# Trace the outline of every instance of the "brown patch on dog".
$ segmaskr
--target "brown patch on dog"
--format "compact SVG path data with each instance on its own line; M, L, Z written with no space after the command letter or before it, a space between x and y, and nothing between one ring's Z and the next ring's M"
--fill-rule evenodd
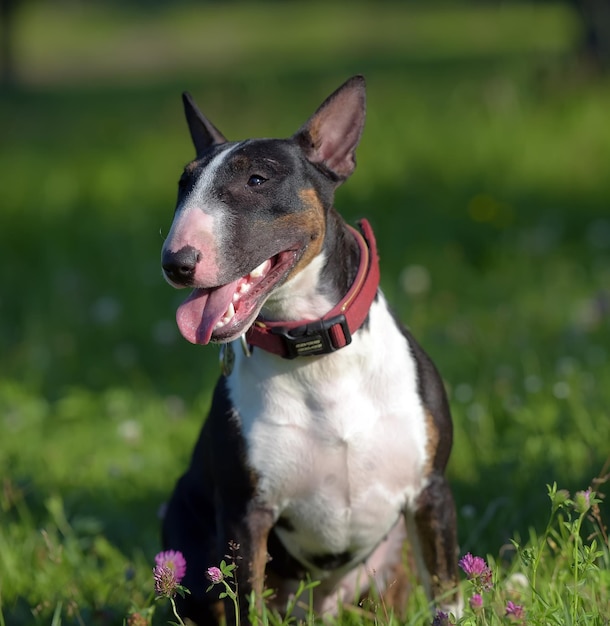
M455 509L449 486L444 476L437 474L431 477L430 483L419 496L416 505L416 509L412 516L407 515L410 535L417 560L429 574L428 584L431 597L438 600L447 597L446 594L453 594L454 599L458 597L457 552ZM442 601L447 602L448 598Z
M425 418L427 439L426 448L426 462L424 468L425 475L428 476L434 471L434 464L436 453L440 440L440 435L436 421L429 410L425 409Z
M197 162L195 161L191 161L186 165L184 169L185 173L189 174L189 175L193 174L196 170L198 166Z
M285 217L281 218L283 227L295 232L308 233L309 241L305 246L305 251L301 258L289 274L288 279L302 271L321 251L324 239L325 231L325 211L321 201L316 191L312 188L307 188L299 191L298 195L303 204L303 210L291 214Z
M251 544L250 566L251 578L250 582L257 602L262 602L262 597L265 579L265 571L268 560L268 539L269 533L273 525L273 516L271 511L267 509L256 509L248 515L248 527L250 536Z

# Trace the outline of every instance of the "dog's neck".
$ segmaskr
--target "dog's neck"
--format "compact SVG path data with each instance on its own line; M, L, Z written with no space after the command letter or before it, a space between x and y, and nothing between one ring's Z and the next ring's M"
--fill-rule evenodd
M282 357L290 359L303 356L318 356L331 353L350 344L354 333L365 323L371 306L376 297L379 283L379 267L374 235L370 226L366 220L361 220L362 234L348 226L341 240L346 244L349 240L346 235L350 235L358 250L359 261L350 286L338 302L329 309L329 299L315 299L315 294L309 291L309 296L315 303L307 309L309 313L323 303L325 312L310 318L272 320L259 317L246 334L246 342ZM324 256L314 269L318 279L322 271L318 266L329 267L332 263L324 262ZM337 277L345 277L353 272L346 271L334 273L334 286L337 287ZM349 252L345 250L345 255L338 258L345 260ZM320 281L311 283L310 289ZM306 302L301 297L298 302ZM344 270L347 265L342 263Z
M335 210L330 209L328 216L324 241L321 251L303 271L275 291L262 308L259 318L268 321L316 320L324 316L336 306L350 289L358 270L360 259L360 250L353 234Z

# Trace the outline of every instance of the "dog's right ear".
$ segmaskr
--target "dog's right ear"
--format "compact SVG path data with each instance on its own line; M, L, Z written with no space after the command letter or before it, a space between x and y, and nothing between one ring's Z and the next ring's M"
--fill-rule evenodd
M363 76L357 75L347 81L325 100L316 112L300 130L293 137L299 144L312 164L322 164L339 183L348 178L353 172L356 166L355 151L361 136L365 119L366 104L365 83Z
M225 143L227 141L220 131L203 115L188 92L182 94L185 113L186 118L193 143L198 157L214 145Z

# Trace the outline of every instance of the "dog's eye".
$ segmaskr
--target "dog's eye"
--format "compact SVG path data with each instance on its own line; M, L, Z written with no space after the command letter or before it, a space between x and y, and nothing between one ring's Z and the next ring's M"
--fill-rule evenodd
M248 180L247 185L247 186L252 187L259 186L265 183L268 179L267 179L262 176L257 174L252 174Z

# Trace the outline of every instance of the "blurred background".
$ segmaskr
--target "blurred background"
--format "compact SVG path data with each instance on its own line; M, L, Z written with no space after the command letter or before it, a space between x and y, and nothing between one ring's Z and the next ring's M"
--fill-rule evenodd
M118 623L130 600L145 587L152 555L158 550L158 511L186 465L219 371L217 347L191 347L177 332L173 315L185 293L172 290L160 276L160 248L171 223L178 177L194 154L183 117L180 93L189 89L208 118L230 139L291 135L338 85L357 72L367 76L368 115L355 175L337 194L336 206L350 223L367 215L376 231L381 257L382 285L391 303L439 366L450 394L455 423L455 445L449 473L457 501L461 550L511 559L509 540L544 526L549 509L545 485L557 481L562 488L607 490L610 425L610 7L605 0L518 2L414 2L314 0L136 2L1 0L0 179L0 609L10 624L47 623L57 607L68 623Z

